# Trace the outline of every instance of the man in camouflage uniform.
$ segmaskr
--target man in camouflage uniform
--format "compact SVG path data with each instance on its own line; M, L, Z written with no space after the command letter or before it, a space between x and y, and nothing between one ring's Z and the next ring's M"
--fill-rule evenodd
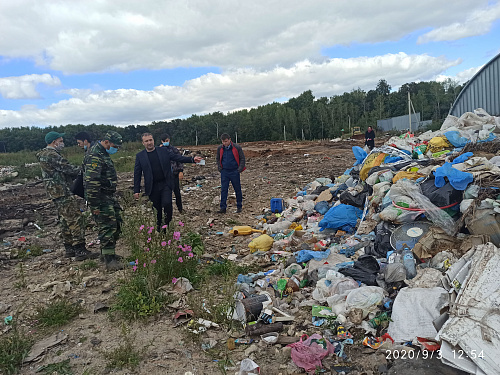
M57 209L63 242L65 247L65 257L75 257L76 260L83 260L91 258L95 258L99 255L88 251L85 246L85 228L82 215L75 197L71 192L70 188L74 178L78 175L80 168L76 166L71 165L66 159L62 157L59 151L64 147L63 137L65 133L59 133L51 130L44 138L48 146L36 154L42 170L42 176L46 190L49 196L53 201Z
M84 180L85 196L88 204L98 228L101 251L105 261L107 270L114 271L124 268L115 253L115 246L120 233L122 221L121 214L121 208L116 197L117 175L113 162L109 155L117 152L122 143L122 139L121 135L113 131L108 131L101 141L97 142L92 148L89 155L85 157L85 169Z

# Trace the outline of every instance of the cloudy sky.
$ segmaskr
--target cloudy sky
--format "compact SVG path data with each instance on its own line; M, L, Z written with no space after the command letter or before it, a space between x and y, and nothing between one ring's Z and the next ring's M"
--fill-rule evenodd
M483 0L378 0L244 0L17 0L0 2L0 127L34 126L101 123L118 125L141 124L219 111L226 112L286 100L310 89L316 97L335 95L358 88L372 90L380 79L385 79L395 89L406 82L451 78L463 82L470 78L486 63L500 52L500 2Z

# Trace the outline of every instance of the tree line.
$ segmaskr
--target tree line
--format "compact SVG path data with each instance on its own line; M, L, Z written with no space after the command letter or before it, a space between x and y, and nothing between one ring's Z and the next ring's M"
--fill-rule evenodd
M148 125L130 125L123 127L100 124L83 125L79 124L72 124L42 128L36 127L4 128L0 130L0 152L14 152L22 150L36 150L45 147L44 137L47 132L53 130L66 133L66 143L72 144L76 142L74 136L81 131L87 131L97 140L109 130L119 131L125 142L139 141L141 133L150 132L158 139L161 133L169 133L175 145L210 144L218 143L221 133L229 133L233 139L242 142L268 140L272 141L285 140L309 140L339 137L351 127L360 126L363 131L369 126L376 128L377 120L408 114L408 91L415 110L421 114L421 120L432 120L436 123L441 123L447 115L450 108L463 86L450 79L443 82L430 81L404 84L396 91L391 91L391 86L382 78L374 89L366 92L360 88L335 96L315 98L311 90L307 90L297 97L282 103L275 102L254 108L235 111L225 114L218 112L202 115L192 115L188 118L168 121L155 121Z

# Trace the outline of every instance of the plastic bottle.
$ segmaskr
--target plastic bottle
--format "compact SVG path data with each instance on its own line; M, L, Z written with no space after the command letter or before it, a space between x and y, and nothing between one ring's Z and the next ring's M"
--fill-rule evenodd
M405 247L404 247L402 252L403 262L404 267L406 271L406 275L407 279L411 279L415 277L417 273L416 268L416 264L415 259L413 255L413 253L407 246Z

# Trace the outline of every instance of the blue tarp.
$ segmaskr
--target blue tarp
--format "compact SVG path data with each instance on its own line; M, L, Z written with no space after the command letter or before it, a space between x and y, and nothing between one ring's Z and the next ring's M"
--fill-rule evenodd
M449 131L444 133L445 136L448 140L454 147L463 148L466 144L470 142L470 140L464 137L461 137L460 133L457 131Z
M339 205L331 208L325 215L323 219L319 222L319 226L323 230L327 228L337 230L339 229L347 232L351 232L355 229L358 219L362 217L363 211L356 207L343 204Z
M473 156L473 154L472 152L469 152L462 154L456 158L455 158L451 164L457 164L462 163L468 160L469 158Z
M318 202L315 206L314 209L322 215L323 215L328 212L328 211L330 207L328 202L326 201L320 201L322 202Z

